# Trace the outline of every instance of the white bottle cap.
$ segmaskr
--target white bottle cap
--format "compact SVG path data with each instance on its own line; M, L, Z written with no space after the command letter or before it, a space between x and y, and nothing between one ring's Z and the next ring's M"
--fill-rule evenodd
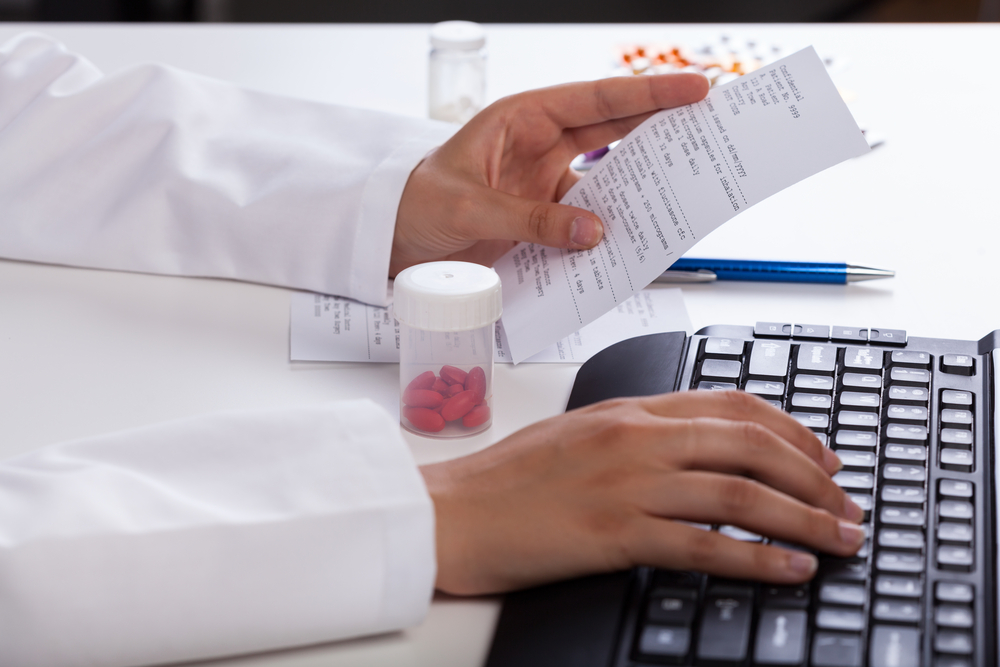
M433 48L440 49L472 50L481 48L485 45L486 37L484 28L479 24L467 21L446 21L435 24L431 29L430 40Z
M472 263L452 261L441 261L416 265L399 273L395 279L393 291L393 314L401 322L409 326L429 331L466 331L491 325L499 319L502 313L501 285L499 277L493 269Z

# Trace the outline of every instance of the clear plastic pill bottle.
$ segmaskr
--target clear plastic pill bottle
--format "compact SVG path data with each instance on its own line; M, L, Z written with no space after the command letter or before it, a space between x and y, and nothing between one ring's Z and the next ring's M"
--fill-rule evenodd
M400 325L400 419L403 427L421 435L443 438L460 437L482 432L491 426L493 415L492 385L494 366L495 324L502 314L500 278L492 269L466 262L443 261L417 265L400 272L395 279L393 312Z
M430 32L431 50L429 60L429 88L428 93L430 118L460 124L464 124L485 106L485 84L486 40L485 31L481 25L466 21L446 21L434 25Z

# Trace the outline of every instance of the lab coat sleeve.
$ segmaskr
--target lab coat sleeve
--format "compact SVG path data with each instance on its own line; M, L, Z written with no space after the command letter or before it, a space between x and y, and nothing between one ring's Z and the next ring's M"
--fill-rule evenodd
M435 576L432 503L394 420L370 401L351 401L328 406L247 413L220 413L46 447L0 464L0 661L6 667L132 666L180 661L320 642L399 629L419 622L428 608Z
M341 295L376 304L385 304L389 258L398 204L409 173L428 152L451 136L455 127L439 122L272 96L160 65L146 64L105 76L92 64L43 35L24 34L0 47L0 256L21 260L143 272L238 279Z

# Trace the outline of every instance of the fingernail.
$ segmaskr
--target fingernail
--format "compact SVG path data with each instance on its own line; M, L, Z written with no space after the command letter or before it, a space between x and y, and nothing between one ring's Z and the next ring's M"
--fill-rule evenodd
M581 216L574 219L571 226L570 235L570 244L579 248L591 248L599 242L603 233L603 227L599 221L589 218Z
M810 576L814 574L817 568L817 558L811 554L800 552L792 552L788 558L788 568L799 574Z
M843 468L843 464L834 451L828 448L824 448L823 455L824 466L831 475L839 471Z
M841 541L846 544L853 547L859 547L864 539L864 531L859 525L852 523L842 521L838 523Z
M860 523L864 517L864 510L858 505L848 496L845 495L844 508L844 516L855 523Z

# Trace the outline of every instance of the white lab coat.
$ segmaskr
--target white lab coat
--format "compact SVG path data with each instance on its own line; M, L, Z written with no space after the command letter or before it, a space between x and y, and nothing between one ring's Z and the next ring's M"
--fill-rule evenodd
M368 400L269 412L216 414L55 445L0 463L0 662L4 667L94 665L109 667L173 662L312 643L406 628L426 614L435 578L433 506L395 420ZM408 174L424 155L455 131L444 124L270 96L159 65L143 65L109 76L47 37L24 34L0 48L0 257L143 272L231 278L320 291L382 304L396 210Z

